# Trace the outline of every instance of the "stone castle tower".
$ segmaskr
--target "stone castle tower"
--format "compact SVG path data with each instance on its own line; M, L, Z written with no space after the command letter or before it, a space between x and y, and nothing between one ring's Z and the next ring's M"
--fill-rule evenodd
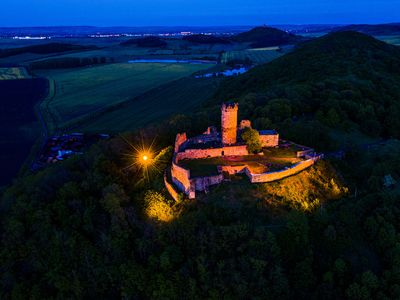
M225 145L231 145L237 143L237 131L238 115L237 117L238 109L238 103L223 103L221 107L221 125L222 143Z

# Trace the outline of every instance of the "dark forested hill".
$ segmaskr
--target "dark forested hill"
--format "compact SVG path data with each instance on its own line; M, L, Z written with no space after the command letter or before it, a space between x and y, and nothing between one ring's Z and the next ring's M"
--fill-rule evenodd
M396 34L396 35L400 34L400 23L390 23L388 24L377 24L375 25L367 24L351 25L339 27L334 29L334 31L355 31L371 35L391 35Z
M232 40L239 42L250 43L250 46L254 48L263 47L278 46L282 45L295 44L305 39L303 37L297 36L275 28L264 26L261 27L256 27L246 32L241 33L233 37L232 36Z
M305 42L299 45L296 50L267 64L255 68L242 76L224 81L217 92L215 99L216 104L222 101L239 98L245 110L243 114L253 120L261 126L291 121L307 116L311 119L332 128L347 129L358 129L371 136L387 136L400 137L400 123L398 117L400 113L400 49L396 47L377 40L369 36L354 32L339 32L327 35L312 41ZM291 127L287 124L280 127L285 128ZM313 130L314 134L319 130Z

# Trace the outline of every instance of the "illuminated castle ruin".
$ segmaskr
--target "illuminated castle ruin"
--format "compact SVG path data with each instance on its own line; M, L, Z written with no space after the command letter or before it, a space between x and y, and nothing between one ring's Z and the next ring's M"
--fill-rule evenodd
M257 172L250 166L253 158L261 166L269 157L263 153L253 155L248 152L246 143L241 138L242 131L252 126L250 120L242 120L238 126L238 103L224 103L221 107L221 130L219 133L215 127L210 127L201 135L188 139L186 133L177 134L175 141L174 154L172 164L170 171L170 181L165 175L165 184L172 197L178 199L178 193L183 193L191 199L195 198L196 191L200 191L207 192L210 186L219 184L225 180L229 180L227 176L235 174L243 174L247 175L252 183L269 182L281 179L297 173L307 168L315 163L322 156L317 156L312 148L297 145L299 150L294 164L281 170L270 171L266 163L261 173L257 167ZM222 158L227 161L222 165L215 166L217 171L215 174L209 174L206 176L192 176L191 169L184 166L187 162L201 162L214 158ZM286 141L280 141L278 133L274 130L258 130L260 137L260 143L264 149L279 149L280 146L284 147L287 143L294 144ZM229 161L233 159L243 160L243 164L238 164L230 165Z
M222 104L221 109L221 126L222 144L225 145L232 145L236 144L237 140L237 120L238 108L238 104L234 103L229 103L227 104Z

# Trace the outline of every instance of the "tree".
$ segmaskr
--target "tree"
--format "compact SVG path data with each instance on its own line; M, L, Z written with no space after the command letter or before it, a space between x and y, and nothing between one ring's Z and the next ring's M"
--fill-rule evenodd
M341 120L339 115L335 109L333 108L331 108L328 112L326 118L326 124L329 126L333 127L337 127L339 124Z
M259 132L257 130L250 128L245 128L241 136L242 139L246 142L248 151L251 153L257 153L261 151L262 149Z
M365 300L372 299L369 292L367 288L363 286L361 286L357 283L354 283L350 285L346 291L346 292L348 299L355 300Z

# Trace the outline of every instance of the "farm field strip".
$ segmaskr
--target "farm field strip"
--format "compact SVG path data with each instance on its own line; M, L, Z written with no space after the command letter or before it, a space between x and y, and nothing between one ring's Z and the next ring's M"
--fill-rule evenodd
M44 112L51 113L54 120L58 125L49 127L59 127L72 122L95 112L136 97L154 88L163 84L189 75L197 71L208 68L212 65L168 64L161 64L157 63L151 64L138 64L118 63L114 64L85 68L81 69L44 71L38 72L39 75L47 77L55 82L56 89L54 97L49 101L44 102L41 106L46 105Z
M119 106L103 115L94 117L93 120L88 120L78 127L78 131L89 132L95 132L116 133L131 130L162 119L177 113L184 113L194 108L202 102L210 98L216 89L219 79L214 79L210 78L204 79L195 79L190 77L186 77L163 85L133 99L123 103Z

